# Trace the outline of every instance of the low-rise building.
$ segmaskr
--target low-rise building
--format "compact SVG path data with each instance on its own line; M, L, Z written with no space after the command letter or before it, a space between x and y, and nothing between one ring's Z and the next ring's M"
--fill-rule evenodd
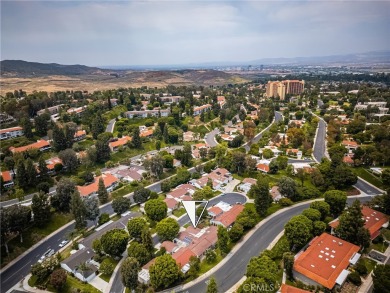
M123 165L119 165L119 166L109 169L105 169L101 171L104 173L108 173L123 181L130 182L136 181L140 181L143 179L143 175L146 171L144 168L136 165L129 166Z
M39 116L47 112L51 115L58 114L62 106L65 106L62 104L60 105L58 105L50 107L37 111L37 115Z
M172 198L165 198L164 201L166 203L167 207L167 212L168 216L172 215L173 211L177 209L179 204L179 203L176 199Z
M18 137L23 135L24 134L23 129L22 127L18 126L14 127L4 129L0 129L0 140L6 140L6 139Z
M89 282L95 277L98 270L97 263L93 261L93 256L94 258L95 253L92 249L86 248L81 248L73 254L61 262L61 267L69 273L73 273L75 277L84 282ZM85 264L86 269L81 269L80 266L81 264Z
M72 114L77 116L81 116L84 111L86 110L87 106L83 106L81 107L73 108L69 108L67 111L68 114Z
M242 182L237 188L245 193L248 193L252 186L253 185L257 184L257 180L252 178L245 178Z
M269 165L263 163L257 164L256 168L258 168L256 169L264 173L268 173L270 169L269 166Z
M77 188L79 192L81 197L85 197L96 196L98 191L98 186L100 178L102 178L107 191L108 192L112 192L114 188L118 185L119 181L119 179L114 176L110 174L102 174L101 176L97 177L95 177L94 182L88 185L84 186L77 186Z
M129 118L139 118L156 117L160 117L158 116L164 117L168 117L170 113L170 110L168 109L154 109L152 110L133 111L129 111L125 112L126 117Z
M369 231L371 240L375 239L376 237L380 235L381 230L388 227L389 223L389 218L390 217L385 214L370 208L366 206L362 206L362 211L363 217L365 221L364 227ZM334 234L334 230L339 224L339 220L338 218L329 223L329 225L331 228L331 233Z
M1 172L1 176L3 180L3 184L4 188L9 188L13 186L14 186L13 176L10 171L6 170L8 171L3 171Z
M186 131L188 132L184 132L183 135L183 141L186 142L190 142L196 140L198 138L195 134L195 133L191 131Z
M196 189L193 185L189 184L183 184L181 185L180 185L173 190L166 194L166 198L169 199L169 198L174 199L178 202L180 202L185 198L183 197L188 196L192 197L192 196L196 190Z
M35 143L20 147L10 147L9 149L13 154L27 151L30 149L37 149L42 152L47 150L51 149L51 147L48 141L44 140L39 140Z
M278 202L282 197L281 192L280 194L279 187L277 185L273 186L270 190L270 193L273 199L273 201Z
M110 142L109 145L110 150L113 152L117 151L119 148L120 147L125 145L129 142L130 142L132 138L128 136L123 136L125 137L119 138L115 141Z
M213 105L207 104L206 105L198 106L194 107L193 110L193 115L196 116L200 115L200 114L205 112L211 110L212 106Z
M210 220L210 223L214 225L221 225L225 227L226 228L228 228L232 226L236 220L237 216L243 211L244 207L244 206L239 204L238 205L234 205L231 209L221 214Z
M331 291L336 286L342 286L346 279L349 273L348 268L350 264L356 264L361 255L357 252L361 249L358 246L336 237L326 233L323 234L314 238L309 244L307 248L296 255L293 267L293 277L309 285L319 286L323 286Z
M282 284L277 293L310 293L311 291L304 290L296 287L291 286L286 284Z
M356 141L347 140L343 140L341 144L346 148L347 148L348 152L348 153L352 153L355 150L360 146Z
M61 159L57 157L53 157L45 161L47 169L48 169L48 174L53 175L56 173L55 170L55 166L59 164L62 165L63 165L63 163Z
M84 130L78 130L74 135L74 136L73 140L76 141L80 141L84 139L85 139L86 135L86 131Z

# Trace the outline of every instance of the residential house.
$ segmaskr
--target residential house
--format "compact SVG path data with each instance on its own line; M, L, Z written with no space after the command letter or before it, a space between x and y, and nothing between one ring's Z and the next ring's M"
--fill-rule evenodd
M118 104L118 99L114 98L115 99L110 99L111 105L113 107L117 106Z
M197 139L197 137L195 137L195 133L191 131L186 131L188 132L184 132L183 135L183 141L185 142L189 142L193 141Z
M130 142L132 138L128 136L123 136L125 137L119 138L115 141L110 142L109 145L110 150L113 152L117 151L119 148L120 147L125 145L129 142Z
M189 264L191 256L196 256L196 255L191 249L187 248L183 248L176 252L177 253L172 254L173 259L174 259L181 270L181 272L185 274L189 270L190 266Z
M213 189L218 190L224 190L224 186L228 183L233 180L233 178L231 174L227 169L223 168L218 168L208 174L204 174L200 179L194 179L189 182L192 185L198 188L202 188L207 185L209 179L212 181Z
M368 206L364 206L363 205L362 210L363 217L365 221L364 227L369 231L371 240L375 239L376 237L380 235L380 233L383 228L387 228L389 224L389 218L390 217L385 214L370 208ZM339 224L339 220L338 218L329 223L329 225L331 228L331 233L334 234L334 230Z
M386 108L387 102L385 101L382 102L367 102L363 104L359 103L355 106L354 110L356 111L363 110L367 110L369 106L370 107L372 108L377 107L380 115L384 115L388 113L389 108Z
M236 220L237 216L243 211L244 207L243 205L239 204L238 205L234 205L231 209L219 215L212 219L211 219L210 223L214 225L221 225L225 227L226 228L228 228L232 226Z
M37 115L39 116L47 112L49 112L50 115L58 114L61 107L65 105L62 104L60 105L49 107L48 108L37 111Z
M76 141L80 141L84 139L85 139L86 135L86 131L84 130L78 130L74 135L74 136L73 140Z
M200 151L201 149L205 149L208 150L209 148L209 146L207 144L203 143L198 143L200 144L195 144L192 149L192 157L195 158L200 158Z
M61 267L69 273L73 273L75 277L84 282L90 282L96 275L98 268L97 263L93 261L93 256L94 258L95 253L92 249L88 248L81 248L73 254L61 262ZM83 270L79 267L83 264L85 264L87 269Z
M108 173L107 174L103 174L99 177L95 177L94 182L88 185L84 186L77 186L77 188L79 192L81 197L85 197L96 196L98 191L98 187L99 179L102 178L107 191L108 192L112 192L119 182L118 178Z
M279 201L282 197L281 192L280 194L279 187L276 185L274 186L270 189L270 193L272 197L274 202L275 202Z
M164 96L166 97L161 97L160 100L166 104L179 103L181 99L182 100L186 98L182 96Z
M173 211L177 209L179 204L179 203L176 199L172 198L165 198L164 201L166 203L167 207L167 212L168 216L172 215Z
M242 182L237 188L245 193L248 193L252 186L253 185L257 184L257 180L252 178L245 178Z
M152 110L133 111L129 111L125 112L126 117L129 118L139 118L156 117L160 117L158 116L164 117L168 117L170 113L170 110L168 109L154 109Z
M154 132L154 128L146 128L141 131L140 132L140 137L149 137L153 136Z
M270 169L269 166L269 165L263 163L257 164L256 168L258 168L256 169L264 173L268 173Z
M47 165L46 166L48 170L48 174L53 175L56 173L55 170L55 166L58 164L63 165L63 163L61 159L57 157L54 157L45 161Z
M128 166L124 165L120 165L114 168L101 170L104 174L108 173L123 181L131 182L134 181L140 181L143 179L143 175L146 171L144 168L136 165Z
M226 102L225 96L217 96L217 101L221 108L223 108L225 106Z
M297 149L287 149L286 151L286 155L293 157L297 157L295 158L300 159L302 158L302 151L301 151Z
M83 106L81 107L73 108L69 108L67 111L68 114L73 114L80 117L85 110L86 110L87 106Z
M181 166L182 164L181 165L181 160L174 159L173 162L173 167L177 167L176 168Z
M313 169L310 165L309 163L291 163L291 166L292 164L294 174L296 174L299 169L303 169L305 172L306 173L310 173L314 170Z
M286 284L282 284L277 293L310 293L311 291L304 290L296 287L291 286Z
M50 149L51 147L48 141L44 140L39 140L35 143L33 143L25 146L14 148L16 147L10 147L9 150L14 154L16 153L28 151L30 149L37 149L42 152Z
M185 199L183 198L186 196L192 196L196 190L196 189L193 185L189 184L181 184L183 185L179 185L178 187L166 194L166 198L169 199L174 199L178 202L180 202Z
M354 165L353 154L353 153L349 154L345 154L343 158L343 162L348 165L350 166Z
M177 251L177 250L181 248L175 243L171 241L164 241L163 243L162 241L161 247L164 247L166 251L166 253L171 254L172 254Z
M347 147L348 153L353 153L353 151L357 149L360 145L355 141L347 140L343 140L342 143L342 147L343 145L346 149Z
M14 127L4 129L0 129L0 140L6 140L6 139L18 137L23 135L24 134L23 129L22 127L18 126Z
M308 285L319 286L323 286L331 291L336 286L342 286L350 272L348 268L350 264L355 265L361 256L358 252L360 250L359 246L353 244L341 239L326 233L324 233L311 240L307 247L296 255L293 267L293 277Z
M200 114L205 112L211 110L212 106L213 105L207 104L206 105L198 106L194 107L193 110L193 115L196 116L200 115Z
M6 170L8 171L3 171L1 172L1 176L3 180L3 184L4 188L9 188L13 186L14 186L13 176L10 171Z

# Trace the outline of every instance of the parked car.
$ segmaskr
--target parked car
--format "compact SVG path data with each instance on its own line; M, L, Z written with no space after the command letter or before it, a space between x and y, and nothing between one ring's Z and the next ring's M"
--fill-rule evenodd
M64 247L69 241L67 240L63 240L59 245L60 247Z
M53 253L55 253L53 249L50 249L44 253L38 261L40 263L41 263L47 258L53 255L55 254Z

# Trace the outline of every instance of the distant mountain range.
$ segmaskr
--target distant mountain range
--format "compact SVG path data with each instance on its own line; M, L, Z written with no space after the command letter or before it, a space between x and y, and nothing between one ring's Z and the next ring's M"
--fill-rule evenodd
M268 65L287 65L291 66L295 65L299 66L306 65L324 65L326 66L333 65L372 64L385 63L390 63L390 51L377 51L373 52L354 54L338 55L311 57L279 58L266 58L243 62L214 62L194 64L170 65L155 65L135 66L129 65L111 66L91 67L83 65L64 65L53 63L45 63L31 62L20 60L8 60L0 61L1 75L6 76L35 76L58 75L72 76L77 75L91 75L126 74L126 70L146 71L153 70L180 70L189 68L194 69L207 69L231 66Z

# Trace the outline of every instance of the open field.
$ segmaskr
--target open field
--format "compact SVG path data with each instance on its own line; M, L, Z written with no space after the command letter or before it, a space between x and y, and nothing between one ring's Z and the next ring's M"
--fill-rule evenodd
M241 83L249 81L248 79L220 71L208 70L185 70L183 71L152 71L144 72L136 71L130 72L125 72L117 77L106 74L76 75L49 75L35 76L2 75L0 85L0 94L4 96L6 92L22 89L28 93L35 91L45 91L50 92L57 91L72 90L74 91L79 90L92 92L96 90L105 90L123 87L140 87L144 86L153 87L164 87L168 85L173 85L177 86L184 85L216 85Z

